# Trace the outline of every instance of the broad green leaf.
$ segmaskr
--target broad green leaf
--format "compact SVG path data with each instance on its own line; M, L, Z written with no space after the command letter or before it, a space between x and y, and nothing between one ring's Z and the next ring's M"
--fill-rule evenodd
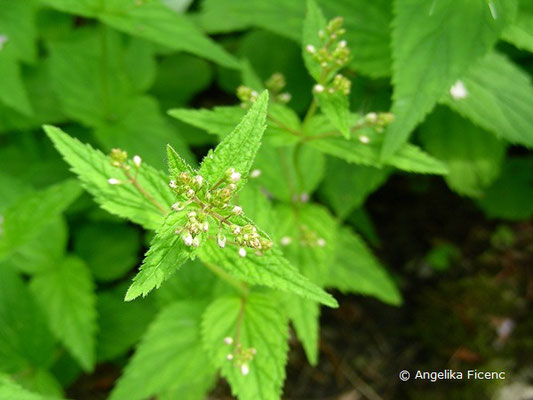
M22 80L21 71L17 61L8 58L2 54L2 50L0 50L0 75L3 79L0 79L0 102L27 116L32 114L33 110L26 92L26 89Z
M185 51L211 60L221 65L231 68L239 68L238 61L209 38L205 37L185 15L179 14L166 7L161 1L133 2L129 0L115 0L103 2L99 0L40 0L44 3L63 11L95 18L121 31L150 40L175 50Z
M390 72L389 27L391 20L391 11L390 0L381 0L370 2L363 0L322 0L318 2L329 19L338 16L343 16L346 30L346 39L355 54L350 64L354 69L368 76L377 77L387 76ZM305 12L305 0L273 0L269 1L257 0L242 1L238 0L207 0L202 3L202 11L200 15L200 21L203 27L209 32L215 33L242 30L252 25L261 28L271 31L300 43L302 38L302 29Z
M335 299L304 277L284 258L279 250L275 247L267 251L261 256L250 253L244 258L239 256L236 248L227 247L221 250L213 241L208 241L199 249L199 258L205 263L217 265L222 268L235 277L253 285L262 285L286 292L293 293L306 298L313 299L331 307L336 307L337 303Z
M245 114L245 110L243 108L235 106L229 107L216 107L211 110L205 109L173 109L168 112L171 116L180 120L186 123L204 130L211 134L218 135L223 137L230 133L239 123Z
M369 195L385 182L391 171L389 168L377 168L361 165L350 164L336 158L330 157L327 159L326 178L322 183L320 190L321 194L339 217L344 219L355 209L361 206Z
M217 182L225 176L226 172L229 168L233 168L242 175L243 179L247 178L250 169L252 165L256 154L260 146L262 137L266 127L266 117L268 102L268 92L264 91L258 98L236 128L228 135L221 142L214 151L210 151L203 161L200 168L199 173L207 180L213 184Z
M396 286L383 267L374 256L360 237L352 232L349 228L343 228L339 231L336 258L327 277L327 286L335 287L344 292L349 292L373 296L386 303L394 305L399 305L402 301L401 296Z
M205 393L214 382L215 372L210 365L208 357L202 346L200 324L205 304L194 302L176 302L163 309L149 327L134 355L117 384L110 397L111 400L140 400L152 397L164 392L172 390L179 394L200 389Z
M284 379L288 348L288 332L286 319L271 296L252 293L244 300L234 297L225 297L215 300L206 310L202 319L202 341L205 348L215 366L221 368L221 374L230 384L233 393L241 400L276 400L280 399ZM229 346L223 341L227 337L231 337L244 348L254 348L256 353L252 361L248 363L249 371L248 375L243 375L240 367L234 365L232 361L227 360L227 355L234 350L234 345Z
M503 35L503 39L513 44L521 49L533 52L533 3L528 0L519 0L519 9L515 21L504 30Z
M147 229L157 229L162 223L164 219L161 208L170 210L170 206L174 201L174 195L168 186L166 176L162 173L145 164L141 166L137 178L139 184L155 201L151 201L135 188L121 170L111 165L109 158L99 151L94 149L89 145L83 144L76 139L69 136L57 128L47 125L44 129L65 160L70 164L72 171L78 175L85 188L106 211L131 220L141 225ZM111 177L125 182L119 185L110 185L108 181Z
M44 367L49 365L54 352L54 340L48 328L45 320L38 306L34 303L33 298L21 278L8 266L0 263L0 369L11 374L24 369L32 365L36 367Z
M27 390L20 386L12 380L9 376L0 373L0 399L13 400L59 400L59 397L55 397L38 394Z
M141 238L139 232L129 226L122 224L103 222L90 224L86 223L74 232L74 250L87 264L95 278L102 281L111 281L122 277L130 270L137 265L139 252L141 245Z
M321 73L322 69L319 62L306 50L306 46L311 45L317 49L322 47L322 42L319 36L319 31L325 30L327 22L320 8L314 0L307 0L306 15L303 23L302 54L306 67L313 78L317 81L321 81Z
M43 396L57 396L53 398L64 398L63 390L60 382L56 378L52 372L47 369L40 367L40 368L29 370L24 374L15 374L16 382L22 386L25 389Z
M395 10L392 39L394 93L392 111L397 117L387 132L383 149L383 158L389 157L406 142L411 132L424 118L437 102L468 69L474 62L480 59L491 49L503 30L514 17L517 6L516 0L492 0L488 2L484 0L440 0L436 1L416 0L395 0L394 6Z
M138 342L153 318L156 310L155 305L151 298L133 302L124 302L123 289L123 285L119 285L116 289L99 292L97 300L98 320L99 329L97 336L97 344L96 349L97 361L100 362L112 360L125 354Z
M313 366L317 365L318 359L319 331L320 304L314 301L295 296L289 296L284 305L287 313L293 325L299 340L302 344L308 361Z
M478 200L478 204L487 215L492 218L499 218L513 220L524 220L530 218L533 214L533 203L531 200L533 197L533 158L521 158L515 157L507 160L504 164L500 176L484 193L482 197Z
M494 132L498 136L514 144L520 144L530 148L533 148L533 114L531 110L533 106L533 87L530 76L519 68L504 56L496 53L492 53L473 66L461 80L466 91L466 97L459 99L454 99L448 94L443 99L444 103L486 130Z
M333 93L324 92L317 95L319 106L322 111L332 123L343 135L346 139L350 137L350 115L348 95L338 90Z
M81 187L73 180L68 180L49 187L43 190L26 195L10 206L3 213L2 234L0 237L0 259L18 247L23 245L34 238L47 225L59 216L81 193Z
M95 360L95 350L96 318L96 297L94 291L94 285L89 269L79 258L69 257L49 269L36 274L31 281L31 289L47 316L51 330L87 372L93 369Z
M421 129L421 139L429 153L446 162L450 173L444 177L450 188L461 194L474 197L480 196L485 188L489 185L498 177L505 153L506 144L491 134L475 126L452 112L442 108L432 113Z
M191 248L186 246L180 236L174 233L185 225L187 218L184 213L173 212L167 216L162 226L158 229L154 238L137 275L134 277L133 282L126 294L125 300L130 301L141 295L145 297L152 289L157 288L184 264L188 259L192 258L193 253Z

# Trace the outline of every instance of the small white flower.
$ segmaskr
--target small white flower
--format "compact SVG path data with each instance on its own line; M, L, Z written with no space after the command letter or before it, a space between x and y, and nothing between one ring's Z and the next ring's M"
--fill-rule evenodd
M0 37L0 52L3 48L5 43L7 43L9 40L8 36L4 34L1 34Z
M319 30L318 34L320 38L324 38L325 36L325 34L323 30Z
M326 68L328 65L329 64L325 61L321 63L321 67L324 68Z
M324 92L325 89L323 85L319 84L317 84L313 87L313 91L316 93L320 93Z
M187 233L187 234L183 236L184 245L189 246L193 245L193 238L191 234L189 233Z
M241 372L243 376L244 376L248 375L250 371L249 370L249 366L245 363L241 365Z
M326 243L325 239L321 238L320 237L317 241L318 246L321 247L323 247L327 244Z
M279 98L280 101L284 103L288 103L292 98L292 95L290 93L286 92L279 94L278 98Z
M241 174L238 172L232 172L230 176L230 180L233 182L238 182L241 178Z
M217 243L220 248L224 248L226 244L226 237L223 235L218 235L217 239Z
M468 92L465 86L462 81L458 80L450 89L450 95L451 95L453 99L458 100L464 99L468 96Z
M197 213L195 211L191 211L186 215L190 218L193 218L197 216Z
M136 167L139 168L140 168L142 161L141 157L137 155L136 154L133 158L133 162Z
M226 359L228 360L232 360L234 357L235 356L231 353L229 353L228 355L227 353Z
M365 115L366 122L367 121L373 123L377 122L377 117L378 119L377 113L373 112L371 112Z
M231 345L233 342L233 338L231 337L225 337L223 340L226 345Z
M287 236L285 236L281 238L280 242L282 246L286 246L290 244L292 242L292 238Z
M343 48L347 47L347 43L346 40L341 40L339 43L339 47Z
M250 353L253 355L255 355L257 352L255 348L250 348Z
M175 180L171 180L169 183L169 187L173 189L177 188L177 184Z
M121 184L121 181L115 178L109 178L108 181L109 184L112 185L117 185Z
M193 197L195 194L194 190L193 189L189 189L187 192L187 196L189 197Z
M192 241L192 246L196 248L199 247L199 240L198 236L195 236Z
M308 53L313 54L317 51L316 50L315 46L314 46L310 44L308 44L305 49Z
M233 233L235 234L239 234L241 231L241 227L237 225L235 225L231 228L233 229Z
M247 254L245 249L242 247L240 248L239 248L238 252L239 256L244 258L245 256L246 258L246 254Z
M232 213L235 215L241 215L243 211L241 207L239 206L234 206L232 210Z
M204 221L202 228L204 232L207 232L209 229L209 223L206 221Z
M202 186L203 182L204 182L204 178L200 175L198 175L194 177L195 182L199 185L197 186Z
M260 169L255 169L251 171L250 176L252 178L256 178L260 176L262 172Z
M300 196L300 201L303 203L307 203L309 200L309 194L305 193L302 193Z
M183 210L185 206L180 203L181 202L178 202L174 203L171 207L171 209L175 211L179 211Z
M370 142L370 138L369 137L365 135L361 135L360 137L359 135L359 141L364 144L368 144Z

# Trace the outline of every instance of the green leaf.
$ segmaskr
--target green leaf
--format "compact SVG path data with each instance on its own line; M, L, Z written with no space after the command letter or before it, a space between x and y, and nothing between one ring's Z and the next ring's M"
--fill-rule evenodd
M327 286L335 287L344 292L349 292L373 296L388 304L399 305L402 301L401 296L396 286L383 267L374 256L360 237L352 232L349 228L342 228L339 232L336 258L331 269L330 273L327 277Z
M55 349L54 340L49 330L41 311L34 302L33 298L21 278L9 267L4 264L0 264L0 370L11 373L23 370L32 365L36 367L44 367L49 365Z
M104 23L124 32L150 40L175 50L188 52L211 60L223 66L239 69L238 61L213 41L203 35L185 15L174 12L159 1L152 1L136 3L129 0L118 0L103 2L99 0L41 0L46 4L66 12L97 18Z
M323 46L319 36L319 31L326 29L327 22L320 8L314 0L307 0L307 8L303 26L302 55L307 69L312 77L318 82L321 78L321 73L322 69L319 62L306 50L306 46L311 45L317 49Z
M184 226L187 220L186 214L182 213L172 213L168 215L163 224L157 231L155 236L141 266L140 270L134 279L126 294L125 300L130 301L141 295L145 296L153 289L158 287L184 264L188 259L192 258L193 253L191 248L186 246L180 236L174 232Z
M94 284L89 270L82 260L74 257L68 257L53 267L34 276L31 283L31 289L47 316L51 330L59 340L63 342L69 351L87 372L94 367L95 357L96 311L96 297L94 293Z
M266 128L266 117L268 102L268 92L264 91L258 98L236 128L230 134L226 136L218 146L205 157L201 165L199 173L207 180L214 184L224 177L228 168L233 168L241 174L244 179L247 178L248 174L260 145L263 134Z
M202 313L205 307L204 303L190 302L176 302L162 310L149 327L142 341L118 382L110 397L111 400L141 400L155 396L162 392L172 390L178 393L184 393L201 390L204 394L214 382L215 372L211 366L207 355L202 347L200 325Z
M94 276L97 280L106 281L111 281L122 277L130 270L137 265L139 252L141 245L141 238L138 231L127 225L107 222L90 223L86 223L79 228L75 233L74 238L74 251L86 262Z
M83 144L76 139L69 136L56 127L44 126L45 130L57 149L71 166L72 171L78 175L84 187L106 211L131 220L141 225L147 229L156 229L162 224L164 217L160 208L146 198L131 184L127 183L128 179L121 170L111 165L109 158L89 145ZM137 179L141 187L161 206L170 210L170 206L174 201L175 196L168 186L166 176L162 173L143 163L139 171ZM119 185L110 185L107 180L113 178L126 182Z
M387 167L382 169L360 165L350 164L336 158L331 157L327 159L326 177L321 186L320 192L335 212L341 219L345 219L353 210L363 205L368 195L374 191L384 183L388 177L391 171Z
M59 397L46 396L35 393L27 390L20 386L12 380L9 376L0 373L0 399L19 400L59 400Z
M33 0L20 1L0 0L0 20L1 34L7 36L7 41L0 48L0 59L5 56L11 59L23 61L29 63L34 62L37 55L37 50L35 41L36 37L36 25L35 20L36 2ZM6 80L6 77L2 75L2 81Z
M307 359L312 366L316 366L318 361L319 332L320 326L319 322L320 312L320 306L317 302L295 296L290 296L284 304L288 315L293 325L297 335L304 349Z
M152 298L148 298L141 301L129 302L124 302L123 297L123 284L114 289L98 293L97 303L99 330L97 337L97 359L99 363L115 359L126 354L140 339L153 319L156 311L154 302Z
M306 298L313 299L331 307L336 307L337 303L335 299L304 277L284 258L279 250L275 247L267 251L261 256L254 254L249 254L245 257L240 257L236 249L229 248L221 249L213 241L208 241L199 249L199 257L205 263L217 265L222 268L235 277L253 285L261 285L291 293L293 293Z
M515 21L504 30L503 35L503 39L513 44L520 49L521 49L533 52L533 3L527 0L519 0L519 9Z
M22 79L20 68L17 61L5 57L0 49L0 75L3 79L0 79L0 101L6 105L27 116L31 115L33 111Z
M488 2L484 0L440 0L436 1L416 0L396 0L394 4L395 14L392 37L394 93L392 111L396 117L387 132L383 149L383 158L389 157L407 141L410 133L452 85L467 72L468 68L490 50L506 26L514 17L516 10L516 0L500 0Z
M172 146L167 145L167 156L169 176L173 178L177 176L182 172L188 172L192 175L194 172L190 165L178 154Z
M492 53L473 66L461 80L467 92L467 97L459 99L454 99L448 94L443 99L444 103L486 130L490 131L512 143L519 144L533 148L533 115L531 111L533 104L533 87L530 76L519 68L504 56L496 53Z
M242 304L240 299L235 297L219 298L212 303L205 312L202 321L202 339L204 347L209 354L214 365L221 368L221 373L229 382L233 393L241 400L275 400L280 399L284 379L288 348L287 342L288 336L287 321L283 314L270 296L251 293ZM243 375L239 367L235 366L232 361L227 360L227 355L233 350L233 346L227 346L223 340L227 337L231 337L245 348L254 348L256 353L253 359L249 364L249 375ZM239 334L236 338L237 324L239 327Z
M324 92L317 95L319 105L321 110L337 129L342 133L345 138L350 138L350 115L348 95L345 94L338 90L333 93Z
M26 195L10 206L3 212L3 218L2 229L3 233L0 237L0 259L7 254L31 240L47 225L56 219L80 194L81 190L78 184L73 180L68 180L49 187L43 190Z
M442 108L432 113L421 129L421 139L429 153L446 162L450 173L444 177L448 185L454 190L461 194L474 197L480 196L485 188L491 184L499 175L506 148L505 143L489 133L475 126L454 113Z
M206 109L173 109L168 112L171 116L188 124L204 130L208 133L224 137L234 130L245 114L245 110L243 108L235 106L229 107L216 107L210 110Z
M533 203L531 200L533 197L533 158L517 158L509 158L504 164L499 178L487 189L482 197L478 200L478 204L487 215L492 218L499 218L513 220L524 220L530 218L533 214Z

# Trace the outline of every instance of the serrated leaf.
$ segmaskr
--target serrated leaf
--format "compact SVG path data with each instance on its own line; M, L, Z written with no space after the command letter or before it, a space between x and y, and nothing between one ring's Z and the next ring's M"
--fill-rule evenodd
M524 220L530 218L533 214L533 203L531 200L533 197L533 159L524 157L515 157L507 160L504 164L500 176L490 187L486 189L482 197L478 200L478 204L487 215L492 218L499 218L513 220Z
M200 248L198 256L205 263L218 265L232 275L248 283L255 285L261 285L287 292L296 294L306 298L313 299L331 307L336 307L337 303L335 299L304 277L284 258L279 250L275 247L267 251L261 256L250 253L244 258L239 255L236 248L230 248L220 249L213 241L208 241Z
M477 127L448 110L441 108L432 113L421 129L421 139L429 153L437 157L447 163L450 172L444 178L451 188L461 194L476 197L481 195L484 189L488 186L498 177L505 153L505 143L489 133Z
M2 233L0 236L0 259L18 247L23 245L34 238L44 227L55 219L81 194L81 189L77 182L73 180L69 180L53 185L43 190L26 195L10 206L3 213Z
M268 92L264 91L258 98L236 128L229 135L228 134L216 148L214 152L210 152L203 160L199 171L203 177L214 184L224 177L228 168L233 168L242 175L243 179L246 179L260 145L263 134L266 128L266 116L268 104Z
M327 178L323 181L319 191L338 216L342 219L346 218L353 210L361 206L365 201L368 195L374 191L385 182L391 171L389 168L377 168L366 166L350 164L342 160L330 156L327 160L326 174Z
M111 395L109 400L142 400L170 390L183 393L200 389L205 393L214 382L215 372L210 365L208 357L202 346L200 330L200 323L205 304L196 302L177 302L164 308L151 324L114 390Z
M401 296L396 286L385 270L368 248L361 238L355 234L348 228L342 228L339 232L336 258L327 277L327 286L335 287L344 292L349 292L373 296L388 304L399 305L402 301Z
M45 395L38 394L27 390L20 386L12 380L9 376L0 373L0 399L19 400L59 400L59 398Z
M387 132L383 149L383 158L389 157L407 141L410 133L452 85L467 72L468 68L490 50L506 26L514 17L517 5L516 0L504 1L500 0L487 2L483 0L468 1L444 0L433 1L419 0L396 0L394 4L395 14L392 37L394 90L392 111L396 117Z
M504 30L503 35L503 39L513 44L517 47L521 49L533 52L533 4L528 0L519 0L519 9L515 21Z
M168 168L169 176L173 178L177 176L182 172L188 172L193 175L194 171L190 165L179 155L171 145L167 145L167 156Z
M217 44L203 35L185 15L174 12L159 1L151 1L138 3L127 0L117 0L105 2L98 0L40 0L44 3L63 11L95 18L117 29L135 36L145 38L175 50L182 50L211 60L223 66L231 68L239 68L238 61Z
M319 332L320 326L319 320L320 314L320 303L295 296L290 296L284 303L284 307L286 307L286 311L293 325L299 340L302 343L307 359L312 366L316 366L318 361Z
M153 318L156 310L155 305L151 298L133 302L124 302L123 289L121 284L116 289L105 291L98 293L97 305L99 330L97 337L97 345L96 349L97 359L98 363L115 359L127 353L129 349L138 342Z
M533 148L533 115L531 111L533 104L533 87L530 76L519 68L504 56L497 53L491 53L471 68L461 79L467 93L465 98L453 99L449 93L442 100L446 104L464 116L470 119L476 124L515 144L519 144Z
M125 300L130 301L141 295L146 296L152 289L157 288L176 271L189 259L193 256L194 252L191 248L186 246L180 236L176 234L176 231L183 227L187 220L186 214L182 213L172 213L167 216L162 226L158 229L154 238L137 275L134 277L133 282L126 293Z
M55 344L41 311L35 303L23 280L8 266L3 263L0 267L0 367L2 371L13 373L23 370L29 366L42 367L48 366L54 353Z
M317 95L319 105L321 110L337 129L342 133L345 138L350 138L350 115L348 95L345 94L338 90L333 93L324 92Z
M44 126L45 131L65 160L70 164L72 171L78 175L84 187L106 211L131 220L148 229L156 229L162 224L164 217L161 209L145 197L131 184L127 183L128 179L121 170L112 166L108 157L99 151L94 149L89 145L83 144L76 139L69 136L58 128L50 126ZM143 163L137 177L139 183L161 207L170 210L170 206L174 201L175 196L168 186L166 176L162 173ZM110 185L108 181L111 177L126 182L119 185Z
M52 268L37 274L32 279L30 288L46 314L50 328L54 334L65 346L86 371L93 370L95 359L95 336L97 327L96 322L96 296L94 292L94 284L89 270L82 260L74 257L67 257Z
M171 116L188 124L204 130L208 133L224 137L230 133L239 123L245 114L245 110L243 108L235 106L229 107L216 107L211 110L205 109L173 109L168 112Z
M288 346L287 342L288 336L287 321L271 297L264 295L252 293L241 303L241 299L233 297L219 298L209 305L202 319L202 342L214 365L221 368L221 373L229 382L234 395L238 396L239 400L278 400L281 396L282 387L285 376L285 364L287 360ZM232 347L224 343L225 337L231 337L245 348L253 348L257 350L253 359L249 364L249 375L243 375L239 367L234 366L232 362L226 359L227 354L232 351ZM236 338L236 326L239 325L239 334ZM241 312L241 304L245 308Z

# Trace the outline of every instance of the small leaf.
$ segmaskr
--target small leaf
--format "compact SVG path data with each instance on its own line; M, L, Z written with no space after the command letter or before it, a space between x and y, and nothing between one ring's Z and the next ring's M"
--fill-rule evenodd
M206 304L196 302L184 301L174 303L164 308L150 325L140 344L110 396L110 400L140 400L153 397L170 389L179 393L185 393L200 390L204 395L214 382L215 372L209 362L208 356L202 347L200 325L202 314Z
M503 39L513 44L520 49L521 49L533 52L533 4L528 0L519 0L519 9L515 21L504 30L503 35Z
M312 46L316 49L320 48L322 45L319 35L319 31L326 29L327 22L320 8L314 0L307 0L307 8L305 18L303 22L303 27L302 52L305 65L312 77L318 82L321 78L321 67L319 63L306 48L308 46Z
M81 259L70 257L65 259L54 267L39 273L34 276L31 283L31 289L48 318L50 328L57 338L61 340L86 371L90 371L94 367L95 357L96 311L96 297L94 291L94 284L89 270Z
M337 90L333 93L326 92L317 94L319 106L322 111L332 123L342 134L346 139L350 138L350 115L348 95Z
M188 172L193 175L194 171L188 163L176 152L172 146L167 145L167 155L169 176L174 178L181 172Z
M38 394L27 390L20 386L11 379L8 375L0 374L0 399L19 400L58 400L61 398Z
M239 298L231 297L223 297L213 301L205 312L202 321L202 342L214 365L221 368L221 373L229 382L233 393L241 400L277 400L281 398L282 387L285 376L285 366L287 359L288 346L287 341L288 337L287 320L271 297L260 294L251 293L242 303ZM234 347L226 345L224 341L226 337L231 337L245 348L253 348L257 351L253 359L248 365L249 373L245 375L241 372L241 368L234 365L232 361L226 359ZM236 337L236 328L239 323L239 336Z
M188 124L204 130L208 133L224 137L234 130L245 114L245 110L243 108L235 106L228 107L215 107L209 110L207 109L173 109L169 111L169 115Z

